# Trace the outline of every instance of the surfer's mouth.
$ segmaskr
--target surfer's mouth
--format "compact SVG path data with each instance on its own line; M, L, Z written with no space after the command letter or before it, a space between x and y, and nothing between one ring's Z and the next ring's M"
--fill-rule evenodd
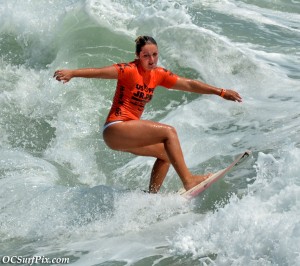
M150 63L147 65L151 68L157 67L156 66L156 64L154 63Z

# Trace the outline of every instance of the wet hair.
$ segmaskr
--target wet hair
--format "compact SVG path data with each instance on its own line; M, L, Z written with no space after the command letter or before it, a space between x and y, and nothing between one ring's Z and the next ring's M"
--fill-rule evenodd
M149 36L140 36L135 40L136 44L136 54L139 55L143 47L147 44L152 44L157 45L157 44L153 37Z

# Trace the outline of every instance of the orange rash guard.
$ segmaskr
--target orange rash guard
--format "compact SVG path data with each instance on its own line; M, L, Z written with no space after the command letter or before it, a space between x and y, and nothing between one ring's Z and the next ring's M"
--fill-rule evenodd
M106 124L115 121L139 120L144 110L145 105L151 100L155 89L158 86L162 86L168 88L174 86L178 78L178 76L167 70L161 67L157 67L150 71L144 71L141 66L140 67L137 60L129 63L114 64L118 72L118 80L116 90L111 109L106 120Z

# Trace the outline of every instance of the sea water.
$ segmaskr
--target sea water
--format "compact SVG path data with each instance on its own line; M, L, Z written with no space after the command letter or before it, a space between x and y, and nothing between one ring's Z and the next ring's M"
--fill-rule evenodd
M160 265L300 265L300 61L300 1L296 0L205 0L201 1L185 0L172 1L102 0L0 0L0 255L3 265L9 256L56 258L69 258L69 265ZM236 89L244 99L242 103L228 102L215 95L200 95L158 88L153 100L147 107L143 118L158 121L174 126L177 130L188 167L195 173L214 172L226 166L239 154L249 148L252 152L252 157L235 171L218 182L193 201L187 202L175 193L182 185L174 169L170 169L160 193L156 195L144 194L140 189L147 189L153 160L110 150L103 143L101 129L110 107L116 84L115 80L75 79L64 85L52 78L54 71L63 68L99 67L134 60L134 41L137 35L151 35L158 41L160 55L159 64L179 75L200 80L218 87Z

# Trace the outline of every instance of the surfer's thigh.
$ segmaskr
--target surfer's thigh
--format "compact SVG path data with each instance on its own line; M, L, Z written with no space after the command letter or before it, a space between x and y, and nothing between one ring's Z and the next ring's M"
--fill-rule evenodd
M177 137L176 131L173 127L163 124L156 122L145 120L133 120L120 123L113 124L104 130L103 135L104 140L109 147L113 149L120 150L128 151L129 150L133 151L134 149L153 145L161 143L162 144L167 139L173 137Z

